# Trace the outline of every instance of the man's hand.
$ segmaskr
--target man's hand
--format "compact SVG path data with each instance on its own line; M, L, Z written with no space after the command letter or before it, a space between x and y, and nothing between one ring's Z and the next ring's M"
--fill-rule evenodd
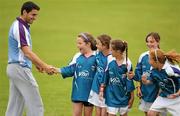
M46 73L49 75L57 74L60 73L59 68L53 67L55 66L48 65L48 67L46 69Z
M49 75L53 75L55 71L54 72L54 67L51 65L46 65L45 69L44 67L45 72Z
M43 68L36 66L36 68L39 72L44 73L44 72Z

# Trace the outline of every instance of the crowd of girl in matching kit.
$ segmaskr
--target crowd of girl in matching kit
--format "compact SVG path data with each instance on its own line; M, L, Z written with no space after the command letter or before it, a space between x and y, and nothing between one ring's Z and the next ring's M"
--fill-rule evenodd
M137 87L137 94L140 99L139 110L143 111L146 116L154 116L161 115L166 116L168 112L174 116L180 116L180 112L178 109L180 106L180 67L176 64L180 62L180 54L173 51L166 53L161 50L159 46L160 38L159 34L155 32L150 32L145 39L148 50L140 55L140 56L135 69L135 73L133 73L132 64L128 56L128 46L127 42L117 39L112 40L110 36L105 34L99 36L95 39L91 34L87 33L80 33L77 38L77 47L79 51L72 59L68 66L60 68L56 68L57 72L61 73L62 78L73 77L72 88L72 94L71 98L73 106L73 116L80 116L84 113L84 116L92 116L93 108L94 105L96 110L95 112L96 116L116 116L118 113L122 116L127 116L129 111L132 107L134 99L134 91ZM135 86L133 81L136 81L136 88Z

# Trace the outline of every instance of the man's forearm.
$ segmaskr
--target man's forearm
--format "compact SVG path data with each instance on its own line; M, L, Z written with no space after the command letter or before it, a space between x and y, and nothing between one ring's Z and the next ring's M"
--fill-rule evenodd
M28 46L24 46L23 48L22 46L22 50L25 56L32 61L33 64L40 68L41 68L45 69L48 65L44 62L32 51L31 50Z

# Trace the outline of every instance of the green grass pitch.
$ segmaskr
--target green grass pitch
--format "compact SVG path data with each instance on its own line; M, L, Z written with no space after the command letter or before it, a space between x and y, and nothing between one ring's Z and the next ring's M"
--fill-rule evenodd
M39 55L43 60L49 64L59 67L67 65L73 55L77 52L76 45L76 37L81 32L91 32L95 37L103 33L111 35L113 39L122 39L127 41L129 46L129 57L132 61L134 67L135 66L138 58L141 53L147 50L145 43L145 36L150 32L154 31L159 33L161 37L161 48L166 51L174 49L180 53L180 1L178 0L32 0L39 4L41 8L37 21L35 21L31 27L31 33L33 41L33 51ZM45 109L45 116L71 116L72 112L72 107L70 99L71 95L71 90L72 78L62 79L60 75L50 76L38 73L33 66L33 73L39 85L40 92L42 97ZM6 75L7 55L7 40L9 28L16 17L20 15L20 8L24 0L0 0L0 116L4 116L7 106L9 87L8 79ZM143 116L143 113L138 110L138 98L136 97L133 107L129 114L131 116Z

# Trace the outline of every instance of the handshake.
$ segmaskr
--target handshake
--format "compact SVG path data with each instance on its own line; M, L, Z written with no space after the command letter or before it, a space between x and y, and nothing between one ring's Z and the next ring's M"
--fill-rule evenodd
M43 73L47 73L49 75L57 74L60 73L60 69L55 67L51 65L45 65L43 68L41 67L36 66L36 68L39 72Z

